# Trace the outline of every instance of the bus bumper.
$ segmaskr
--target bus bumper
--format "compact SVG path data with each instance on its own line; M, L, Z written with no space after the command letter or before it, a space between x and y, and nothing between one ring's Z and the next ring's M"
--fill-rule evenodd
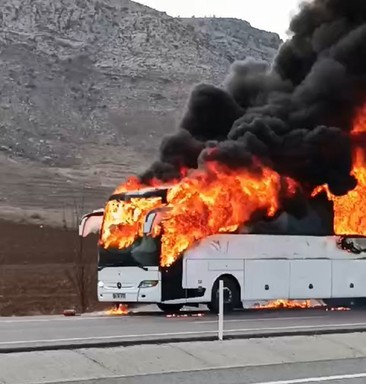
M156 287L152 287L140 288L132 290L128 289L110 290L108 289L98 288L98 300L101 302L131 303L156 303L161 301L161 282L159 282Z
M98 299L100 302L123 303L155 303L161 301L161 276L158 270L153 270L145 271L135 267L130 267L128 268L107 268L98 273L98 291L97 289Z

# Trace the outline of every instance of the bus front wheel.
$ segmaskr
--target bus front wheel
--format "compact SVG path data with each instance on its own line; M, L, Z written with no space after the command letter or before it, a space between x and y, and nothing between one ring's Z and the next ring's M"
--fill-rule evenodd
M222 279L224 283L224 312L230 312L234 310L238 305L240 301L240 294L238 285L236 281L232 278L227 277L223 277ZM211 301L208 305L209 310L214 313L219 313L219 282L219 278L214 284L212 291L212 297Z
M177 313L182 309L183 305L179 304L167 304L159 303L157 305L159 309L167 314L173 314Z

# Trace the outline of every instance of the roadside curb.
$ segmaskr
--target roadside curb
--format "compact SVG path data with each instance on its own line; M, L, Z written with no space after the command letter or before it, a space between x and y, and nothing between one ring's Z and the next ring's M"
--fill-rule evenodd
M27 352L60 351L58 350L74 350L95 348L98 349L104 348L125 347L141 345L160 345L178 343L197 342L218 341L218 336L216 335L202 336L188 336L165 338L164 339L158 338L113 341L103 342L95 342L52 345L46 345L23 347L8 347L0 348L0 354L7 354ZM224 341L232 340L261 339L300 336L312 336L362 333L366 332L366 327L352 327L354 328L324 329L318 329L294 331L284 331L260 333L232 334L224 334Z

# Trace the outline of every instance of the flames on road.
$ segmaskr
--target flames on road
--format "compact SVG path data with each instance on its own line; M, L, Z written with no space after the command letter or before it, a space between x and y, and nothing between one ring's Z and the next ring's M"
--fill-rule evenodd
M128 305L124 304L118 304L120 305L115 305L114 307L110 309L105 312L106 315L115 316L124 315L128 315L129 313Z
M296 300L274 300L263 304L259 304L254 307L257 309L274 309L272 310L279 309L307 309L314 308L312 309L321 308L326 308L326 311L348 311L352 310L348 307L328 307L320 302L315 300L302 300L304 301Z
M299 301L297 300L275 300L264 304L260 304L255 307L258 309L279 309L283 308L288 309L302 309L313 308L319 306L319 305L315 303L310 300Z
M254 306L254 309L259 310L264 310L293 309L308 309L325 308L326 311L349 311L352 309L348 307L326 307L326 305L321 303L317 301L309 300L285 300L280 299L278 300L270 301L263 304L258 304ZM126 316L130 314L130 311L127 304L119 304L110 309L105 311L105 315L112 316ZM184 313L169 314L164 317L169 318L193 318L195 317L200 318L205 316L205 312L193 313L186 313L182 312Z

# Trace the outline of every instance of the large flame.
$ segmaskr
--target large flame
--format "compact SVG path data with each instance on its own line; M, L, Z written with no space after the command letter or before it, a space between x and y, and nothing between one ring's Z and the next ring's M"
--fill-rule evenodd
M136 239L142 236L143 232L143 224L147 214L152 210L163 205L161 198L133 198L125 201L115 200L111 200L106 204L100 240L100 245L105 248L124 249L132 245ZM155 179L150 180L149 186L145 185L136 177L132 176L123 184L117 187L113 194L117 195L121 195L127 192L135 192L146 188L161 187L166 187L175 185L179 183L178 179L172 180L167 184ZM185 167L180 170L180 177L186 176L188 171Z
M185 177L170 188L167 196L168 206L167 216L158 225L159 230L154 231L153 236L161 235L161 266L170 266L183 252L197 241L212 234L234 232L242 225L248 222L254 213L261 209L268 216L274 216L279 208L279 193L290 194L295 193L296 187L295 182L287 178L281 178L279 174L269 168L258 165L255 172L248 170L232 170L215 162L207 163L204 170L197 170ZM149 198L145 199L133 199L125 202L111 201L107 204L101 236L101 245L107 248L111 247L121 249L125 248L132 244L136 238L142 236L143 222L148 212L163 205L161 198ZM117 192L130 190L132 184L135 189L142 189L135 180L118 188Z
M358 179L358 184L356 188L343 197L333 197L335 214L335 232L338 234L351 234L366 235L366 216L364 209L366 202L366 171L364 153L360 147L355 147L353 155L353 175ZM358 113L355 120L352 132L354 135L366 133L366 104Z
M248 222L257 210L264 210L268 216L273 216L278 211L279 205L278 197L282 185L280 175L268 168L262 167L260 174L255 174L247 170L232 170L216 163L208 163L205 171L197 171L193 177L187 177L169 191L168 196L168 201L171 208L166 219L161 222L162 233L161 266L170 266L181 253L202 238L215 234L235 232L239 226ZM294 182L288 180L287 187L287 193L293 192Z
M363 208L366 206L366 163L363 149L356 145L353 151L353 170L352 172L358 181L357 187L346 195L340 197L332 195L326 186L317 188L314 194L324 189L327 191L328 197L334 204L334 232L339 235L361 235L366 236L366 215ZM366 133L366 105L360 109L355 118L351 135L356 136Z
M132 245L135 240L143 235L143 222L148 212L155 208L163 206L161 198L149 198L145 199L133 198L131 200L123 201L112 200L107 203L105 210L100 242L104 248L124 249Z
M133 191L138 191L147 187L147 186L142 183L139 178L135 176L131 176L126 182L118 186L114 193L115 194L120 194ZM155 178L149 180L149 187L165 187L163 186L169 187L173 185L178 184L182 178L186 177L188 173L188 168L182 167L180 170L180 177L177 179L170 180L169 183L165 183Z

